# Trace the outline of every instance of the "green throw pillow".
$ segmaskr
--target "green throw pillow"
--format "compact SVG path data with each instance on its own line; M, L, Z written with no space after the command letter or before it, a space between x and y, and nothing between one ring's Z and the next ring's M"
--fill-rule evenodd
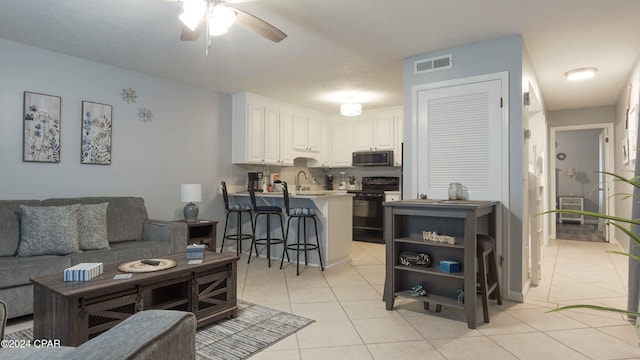
M109 244L107 236L107 211L108 203L101 203L99 204L84 204L80 206L78 217L79 235L79 244L80 250L86 250L109 249Z
M24 257L42 255L64 255L77 252L79 251L78 233L78 215L80 204L75 204L66 206L55 206L35 207L20 205L21 225L20 224L21 235L18 250L18 256Z

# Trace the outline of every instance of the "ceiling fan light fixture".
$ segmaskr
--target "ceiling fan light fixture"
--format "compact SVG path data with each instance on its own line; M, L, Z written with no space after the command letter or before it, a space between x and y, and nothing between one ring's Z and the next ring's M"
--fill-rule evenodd
M220 24L221 28L222 27L228 28L235 22L236 14L232 9L221 4L217 4L213 9L211 14L210 19L213 19Z
M218 22L216 22L214 18L209 18L208 21L209 36L219 36L224 34L228 31L228 27L224 26Z
M594 77L598 70L597 68L592 67L588 67L586 68L582 68L571 70L566 72L565 75L569 80L582 80Z
M359 103L351 102L349 103L345 103L340 106L340 111L341 115L346 116L357 116L361 115L362 109L362 105Z
M183 24L194 32L201 20L204 16L206 12L207 5L205 1L201 0L185 0L183 7L183 13L179 17Z

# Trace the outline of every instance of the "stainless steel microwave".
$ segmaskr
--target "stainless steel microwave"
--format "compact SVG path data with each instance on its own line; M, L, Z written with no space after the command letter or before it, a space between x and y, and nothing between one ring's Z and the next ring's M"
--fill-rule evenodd
M352 157L352 166L393 166L393 151L365 151L361 152L353 152Z

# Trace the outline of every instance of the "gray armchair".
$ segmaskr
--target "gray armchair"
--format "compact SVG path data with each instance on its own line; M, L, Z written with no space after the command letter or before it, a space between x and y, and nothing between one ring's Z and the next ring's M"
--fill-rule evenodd
M12 348L0 350L0 360L88 360L92 359L109 360L152 360L195 359L195 341L196 323L195 316L188 312L165 310L148 310L136 313L106 332L76 347L68 347Z

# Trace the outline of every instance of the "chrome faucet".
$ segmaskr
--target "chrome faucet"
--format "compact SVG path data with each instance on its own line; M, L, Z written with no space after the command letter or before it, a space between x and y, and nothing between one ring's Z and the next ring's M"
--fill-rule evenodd
M302 174L304 175L305 179L308 179L308 177L306 173L302 170L300 170L297 175L296 178L296 191L302 190L301 189L300 181L299 179L299 175Z

